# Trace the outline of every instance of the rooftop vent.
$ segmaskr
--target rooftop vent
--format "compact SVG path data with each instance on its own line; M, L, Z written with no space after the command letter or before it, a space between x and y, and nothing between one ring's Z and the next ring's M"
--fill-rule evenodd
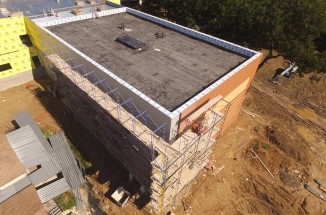
M156 38L164 38L165 37L165 33L163 32L156 32L155 35Z
M146 43L134 38L127 35L122 35L124 36L121 36L117 38L116 37L116 41L134 50L140 50L144 49L147 45L147 43Z
M124 22L122 22L118 28L119 28L128 32L134 31L130 28L127 28Z
M125 29L125 23L121 22L123 23L121 23L119 28L124 29Z

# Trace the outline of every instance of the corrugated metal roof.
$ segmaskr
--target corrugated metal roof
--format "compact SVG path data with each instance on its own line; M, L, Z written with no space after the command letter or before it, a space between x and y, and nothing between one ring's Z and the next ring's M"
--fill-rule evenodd
M27 125L30 125L33 130L40 141L46 150L46 151L50 153L54 151L53 150L49 143L45 138L38 126L30 115L26 112L19 112L14 118L17 123L20 127L23 127Z
M25 112L15 115L15 120L21 128L14 131L7 135L9 142L23 165L27 168L32 166L41 165L41 168L29 174L24 180L20 181L16 184L16 191L25 187L29 184L37 185L44 181L61 172L65 177L41 188L37 191L42 203L43 203L59 195L68 190L78 188L82 184L86 182L79 167L76 159L72 153L63 132L57 134L50 137L51 144L46 140L38 126L29 114ZM13 195L17 192L10 192L12 188L8 188L7 194L4 195L3 198L10 198L9 194Z
M63 132L59 132L56 134L51 136L49 139L54 150L57 150L62 148L66 145L68 145L68 144L65 137Z
M25 168L29 168L36 165L50 161L45 150L32 128L28 125L25 126L20 128L6 135L6 136L10 145L11 145L17 156L20 161Z
M73 155L70 149L67 141L65 137L63 132L61 132L57 134L50 137L49 139L52 145L54 150L54 154L57 160L60 164L62 168L62 172L65 179L66 178L67 182L70 186L73 189L78 187L82 184L86 182L77 164L76 158Z
M76 206L76 210L78 211L82 209L83 209L83 204L80 193L80 189L78 188L77 188L74 190L73 191L75 198Z
M0 191L0 203L1 203L9 198L15 194L16 194L16 190L14 186L12 185L11 185Z
M43 163L41 164L41 168L45 170L45 172L48 177L52 177L54 175L59 174L57 173L61 172L61 168L57 168L57 167L53 165L53 162L46 162L48 163ZM53 159L55 159L54 157Z
M50 144L45 138L43 134L38 126L30 115L26 112L19 112L14 118L18 125L21 127L28 125L31 126L31 127L39 140L45 149L47 153L51 154L49 155L46 156L50 159L54 166L55 167L56 167L58 171L60 168L60 166L54 157L51 155L53 153L53 149Z
M85 183L85 180L80 173L80 170L74 164L74 166L63 168L62 172L64 177L65 178L72 189L79 187L81 184Z
M39 169L38 169L28 175L28 176L30 180L33 185L37 185L46 180L49 178L44 169L45 168L41 168Z
M11 185L7 187L2 190L0 190L0 203L1 203L17 193L31 184L31 182L28 177L25 177L23 178Z
M29 174L28 176L30 179L33 185L37 185L44 181L45 181L53 176L59 174L57 173L61 172L61 169L57 169L52 163L53 162L48 162L41 164L41 168Z
M23 178L15 183L14 182L14 186L17 192L21 191L23 189L29 185L31 184L31 182L29 178L27 177L25 177Z
M42 203L43 203L65 192L69 190L70 190L70 188L65 179L66 178L62 178L48 185L37 190L37 192L39 196Z
M30 174L28 176L33 184L36 185L59 173L61 171L61 167L55 159L54 153L50 154L49 155L48 151L54 152L48 141L44 137L42 133L36 124L30 116L26 112L22 112L24 113L17 114L16 118L18 125L22 127L18 129L8 134L7 133L7 138L10 145L11 145L20 161L26 169L37 165L41 165L41 169L37 170ZM47 150L45 149L45 145L49 149Z

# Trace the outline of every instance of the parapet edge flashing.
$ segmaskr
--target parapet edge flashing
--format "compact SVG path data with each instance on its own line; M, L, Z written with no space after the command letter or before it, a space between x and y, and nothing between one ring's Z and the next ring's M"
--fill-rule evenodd
M197 39L208 42L208 43L225 49L232 52L248 57L244 62L220 78L215 82L197 94L191 99L180 106L172 112L168 110L122 79L117 76L112 72L105 68L65 41L47 29L45 28L47 27L77 21L94 18L92 13L90 13L78 16L73 16L65 18L59 18L55 20L41 22L37 22L37 19L32 19L33 22L49 34L64 44L101 70L140 97L167 116L171 118L171 119L179 115L187 108L204 96L211 92L225 81L233 76L243 68L261 55L261 53L221 39L212 36L201 32L190 29L180 25L142 12L126 7L120 7L115 9L105 10L98 13L99 16L107 16L122 13L129 13L138 17L155 23Z
M255 51L241 46L224 40L192 29L183 26L163 19L154 16L143 12L126 7L126 12L148 21L150 21L160 25L162 25L177 32L185 34L189 36L209 43L210 44L223 48L231 52L248 57L249 58L253 57L253 56L258 53Z
M156 17L136 10L130 8L126 8L126 12L134 15L145 20L153 22L157 24L162 25L168 28L195 38L223 48L229 51L248 57L248 59L246 60L231 71L226 74L220 78L215 82L197 94L192 98L188 101L183 104L173 111L169 113L171 113L171 118L181 114L184 110L193 104L201 98L211 92L225 81L233 76L243 68L256 59L261 55L261 53L241 46L218 38L212 36L198 31L196 31L178 24Z
M220 78L215 82L205 89L196 95L191 99L173 111L172 114L173 116L181 114L183 111L192 105L197 101L214 90L217 87L227 80L232 77L242 69L250 63L262 55L261 53L257 52L256 53L253 57L252 57L247 60L231 71Z
M155 23L166 27L189 36L209 43L225 49L236 54L242 55L250 58L254 56L257 52L252 50L230 42L217 38L212 36L183 26L160 18L126 7L121 7L119 8L104 10L98 13L99 17L111 15L121 13L125 13L123 12L129 13L138 17ZM66 23L88 19L95 18L91 12L86 14L77 16L72 15L71 17L62 18L58 18L54 20L39 22L35 18L33 21L44 27L47 27Z
M90 19L95 18L95 15L91 12L86 14L76 16L76 15L71 14L71 16L62 18L56 17L54 16L46 17L31 19L29 19L39 26L46 27L54 26L56 25L68 23L78 21ZM126 7L119 7L121 8L117 8L105 10L98 12L97 13L97 14L99 17L112 15L114 14L125 13L126 11ZM41 20L45 19L44 20L46 21L39 21Z

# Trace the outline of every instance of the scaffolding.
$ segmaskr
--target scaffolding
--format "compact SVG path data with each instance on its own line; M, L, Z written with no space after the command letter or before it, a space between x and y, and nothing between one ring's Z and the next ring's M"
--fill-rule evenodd
M212 148L216 142L220 134L230 106L230 103L222 98L211 107L200 115L205 116L197 133L191 132L191 126L198 121L196 120L192 120L187 122L186 132L172 145L178 148L179 155L175 157L164 156L157 158L152 162L153 166L153 177L152 190L154 194L152 196L152 204L159 214L163 213L164 208L169 207L174 207L178 203L177 198L180 193L208 162L208 157L210 156ZM220 111L217 111L217 105L222 100L225 104L224 108L219 107ZM213 139L211 135L215 133L215 139Z
M220 134L231 103L220 97L197 117L187 119L187 124L182 135L172 145L166 142L166 124L157 125L146 110L139 110L131 98L124 98L117 88L112 87L105 79L100 79L94 71L88 71L85 65L78 62L76 58L70 56L57 46L50 44L42 44L43 59L47 62L49 76L54 79L60 94L65 96L64 102L72 111L76 119L83 123L87 122L87 127L126 168L133 174L140 184L144 185L151 194L152 206L158 214L163 214L166 208L175 206L177 198L182 191L207 163L212 149ZM199 117L203 118L197 132L192 132L192 127ZM131 144L134 151L123 149ZM124 146L118 145L119 142L125 142ZM134 163L135 158L139 162L138 166Z

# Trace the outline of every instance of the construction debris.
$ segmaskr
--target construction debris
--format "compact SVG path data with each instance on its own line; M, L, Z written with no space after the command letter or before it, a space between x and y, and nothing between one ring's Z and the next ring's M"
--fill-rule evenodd
M79 9L72 9L71 13L77 16L80 15L82 15L82 11Z
M242 108L241 110L254 118L257 117L262 118L260 116L256 114Z
M314 179L315 182L321 187L325 187L326 189L326 183L321 181L317 179Z
M262 161L260 158L251 147L250 149L255 155L259 160L270 175L274 178L273 174L272 174L266 166Z
M120 187L110 196L114 199L118 206L122 207L126 206L125 205L128 201L130 197L130 193L123 188L124 187Z
M312 187L308 184L305 184L304 186L306 190L313 194L319 198L325 201L326 201L326 193L323 193L323 192L316 189Z
M211 162L208 162L205 167L206 170L214 170L215 168L214 164L213 166Z
M215 172L212 173L213 176L215 176L226 166L224 165L221 167L216 169Z

